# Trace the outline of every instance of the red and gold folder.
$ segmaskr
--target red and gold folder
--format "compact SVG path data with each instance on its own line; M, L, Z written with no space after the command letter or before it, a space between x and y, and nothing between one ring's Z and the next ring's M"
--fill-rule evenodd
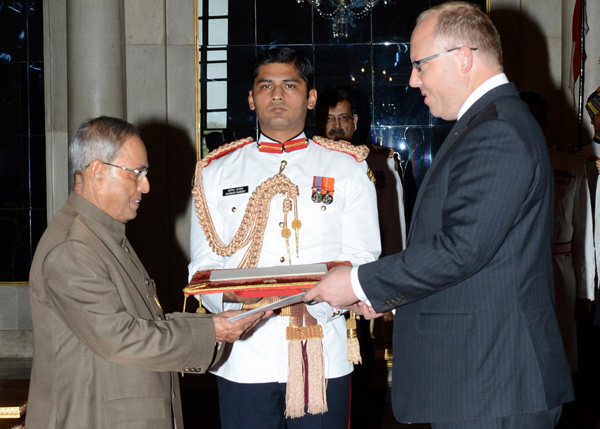
M334 261L326 263L282 266L241 269L225 269L196 271L189 285L182 290L186 296L199 294L233 292L242 297L284 296L297 294L316 285L326 272L333 267L340 265L351 266L350 262L344 261Z

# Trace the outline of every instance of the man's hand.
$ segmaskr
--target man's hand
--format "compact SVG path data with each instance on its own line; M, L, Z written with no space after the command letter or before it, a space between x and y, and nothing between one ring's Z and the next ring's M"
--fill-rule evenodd
M351 285L351 281L350 277L351 267L345 266L338 266L333 268L325 274L318 284L307 292L304 298L307 301L315 300L318 302L327 302L331 305L338 308L348 308L353 304L357 303L358 299L354 293Z
M261 300L263 298L261 297L242 297L238 295L234 292L225 292L223 295L223 301L226 302L236 302L246 304L253 304Z
M268 317L272 314L272 311L262 312L255 314L233 322L227 320L228 318L244 312L240 310L230 310L212 316L215 327L215 338L217 342L233 342L238 339L248 330L255 326L259 321Z
M349 308L357 314L363 316L367 320L374 319L385 315L388 313L378 313L370 306L364 302L359 301L353 305Z

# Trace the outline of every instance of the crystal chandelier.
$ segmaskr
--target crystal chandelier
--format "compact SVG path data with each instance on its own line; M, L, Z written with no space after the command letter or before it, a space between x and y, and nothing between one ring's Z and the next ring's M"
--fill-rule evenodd
M380 0L307 0L305 1L315 8L321 17L331 20L333 23L332 27L333 33L333 37L338 38L348 38L348 23L352 24L354 18L361 18L367 15L370 11ZM304 0L296 0L298 4L304 2ZM329 8L324 8L323 4L329 5ZM383 0L386 5L389 0Z

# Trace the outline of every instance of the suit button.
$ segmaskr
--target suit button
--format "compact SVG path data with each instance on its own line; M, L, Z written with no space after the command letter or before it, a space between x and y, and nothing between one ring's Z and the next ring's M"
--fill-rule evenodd
M338 316L340 313L339 309L338 311L336 311L332 313L332 317Z
M282 263L285 262L286 258L285 260L285 257L282 256L280 259L280 263L281 261Z
M128 255L130 252L130 251L128 247L126 246L125 245L124 250Z
M145 285L149 285L149 280L150 279L146 278L144 280Z

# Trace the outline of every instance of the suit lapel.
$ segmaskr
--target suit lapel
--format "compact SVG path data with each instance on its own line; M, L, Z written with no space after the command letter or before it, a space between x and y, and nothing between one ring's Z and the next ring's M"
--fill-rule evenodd
M508 95L512 92L516 93L516 89L512 83L501 85L487 92L469 108L461 118L453 126L436 155L421 184L415 202L411 219L411 225L414 225L415 220L418 213L421 200L424 192L422 190L426 189L428 183L445 157L451 150L462 138L467 130L479 123L478 116L488 105L502 96ZM407 244L412 236L413 228L411 228L408 237Z

